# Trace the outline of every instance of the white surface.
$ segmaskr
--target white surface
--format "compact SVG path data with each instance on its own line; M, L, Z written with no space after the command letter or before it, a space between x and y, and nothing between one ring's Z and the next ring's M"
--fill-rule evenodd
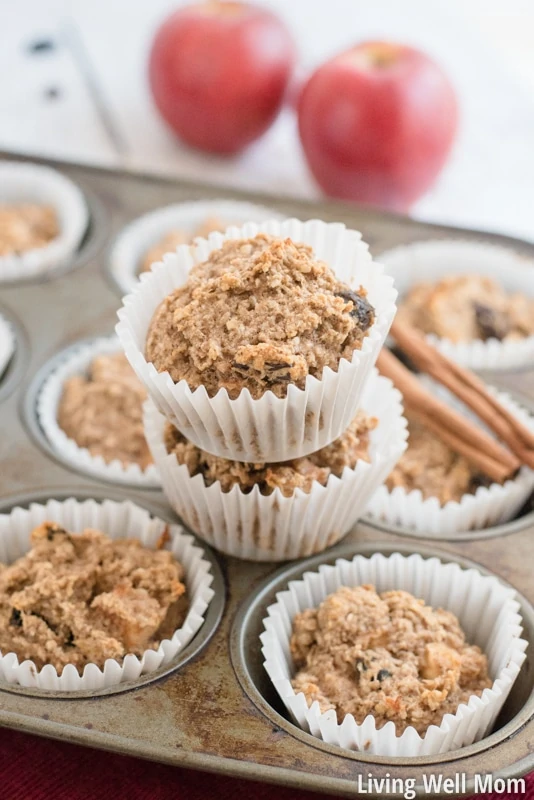
M47 0L20 0L3 4L0 19L0 67L7 78L0 83L0 148L181 175L248 188L310 197L318 194L303 162L291 112L285 111L268 134L239 158L226 160L199 155L181 146L166 129L153 108L146 82L146 55L156 26L179 3L175 0L90 0ZM447 71L457 89L461 105L461 130L451 159L434 190L417 204L413 213L422 218L498 230L534 239L534 97L534 4L527 0L334 0L263 0L263 4L285 17L298 42L303 73L353 42L370 38L390 38L410 43L428 51ZM79 68L80 52L85 53L124 147L120 156L102 125ZM61 39L62 45L56 52L29 57L24 45L36 36L50 36ZM43 92L52 85L61 89L61 98L45 101Z

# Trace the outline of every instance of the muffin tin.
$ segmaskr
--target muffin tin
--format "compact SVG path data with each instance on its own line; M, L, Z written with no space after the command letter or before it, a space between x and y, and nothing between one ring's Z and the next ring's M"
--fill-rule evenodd
M532 565L534 557L534 509L529 505L516 521L491 529L460 534L436 545L410 532L361 521L340 544L321 555L275 569L269 564L245 562L215 554L204 546L215 573L214 594L204 626L176 662L158 673L97 693L63 696L0 684L0 724L33 733L177 765L347 796L358 795L357 776L416 778L416 793L423 796L423 774L440 773L446 778L465 773L467 793L473 790L475 773L508 778L534 770L534 623ZM530 642L527 659L491 735L476 744L436 757L394 759L340 750L307 734L290 722L263 668L259 635L266 608L289 580L338 557L393 551L439 556L495 574L518 590L525 636ZM399 217L335 203L309 203L226 192L206 186L64 164L51 164L76 181L90 201L92 223L75 262L49 277L0 288L0 311L15 326L16 351L0 384L1 446L0 513L53 497L129 499L163 519L176 519L160 491L108 484L71 470L55 456L39 427L34 403L45 365L56 354L77 341L112 333L121 296L108 273L107 254L122 226L141 214L165 204L225 196L269 205L287 216L340 220L362 232L374 254L398 244L436 237L477 238L508 245L532 257L534 246L504 238L432 226ZM484 376L534 409L534 369L527 371Z

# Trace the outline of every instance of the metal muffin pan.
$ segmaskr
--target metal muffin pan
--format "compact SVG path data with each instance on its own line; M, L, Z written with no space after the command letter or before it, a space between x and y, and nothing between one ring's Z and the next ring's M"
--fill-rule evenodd
M463 562L471 560L513 585L521 595L527 639L534 639L532 562L534 554L534 523L530 512L519 520L485 531L468 532L460 540L427 542L407 531L394 531L361 521L340 545L320 556L276 570L273 565L243 562L227 557L217 557L228 592L225 601L222 576L216 571L216 594L206 622L177 663L162 672L103 693L73 697L0 686L0 724L46 736L174 764L346 796L357 796L357 775L416 777L418 793L422 794L422 774L438 770L446 777L465 772L468 790L473 789L473 775L491 770L498 777L519 776L534 768L531 742L534 736L534 653L530 653L493 733L481 742L434 759L396 759L394 767L384 759L334 749L299 729L287 719L262 673L257 626L270 599L292 577L307 567L348 553L395 550L433 554ZM124 224L145 212L168 203L224 196L270 205L288 216L341 220L361 231L375 253L397 244L436 236L469 237L508 244L532 256L534 247L516 240L430 225L333 202L311 203L248 195L195 184L65 164L52 163L81 186L95 203L88 249L75 266L14 287L0 286L0 309L20 327L20 344L0 387L0 417L3 433L0 449L0 511L46 498L84 497L130 499L165 519L176 519L160 491L107 484L67 468L53 453L36 426L35 397L47 362L74 342L111 332L121 297L107 270L104 253ZM491 376L493 381L523 402L534 402L534 368L532 372ZM491 768L487 755L491 747Z

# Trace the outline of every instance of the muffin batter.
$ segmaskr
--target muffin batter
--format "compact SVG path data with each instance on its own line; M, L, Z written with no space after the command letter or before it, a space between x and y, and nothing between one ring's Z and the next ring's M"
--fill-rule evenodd
M212 217L205 220L195 231L192 235L188 235L185 231L175 230L168 233L157 243L149 249L145 255L141 264L140 272L149 271L154 263L161 261L164 255L169 252L173 252L180 245L190 243L197 237L207 237L212 231L225 231L225 226L218 218Z
M146 356L160 372L168 371L174 383L184 379L192 389L202 385L212 397L223 387L233 399L246 387L256 399L270 389L277 397L285 397L289 383L303 389L308 374L321 377L324 366L337 370L341 358L351 359L354 349L359 349L376 316L362 286L357 293L338 280L326 264L315 259L311 247L260 234L249 240L229 240L211 254L207 261L193 268L187 281L164 300L156 311L149 328L146 345Z
M125 466L135 462L143 469L153 462L144 435L142 415L142 405L146 396L144 388L131 368L123 353L99 356L94 359L89 370L89 376L74 376L66 381L58 411L58 423L68 437L74 440L79 447L87 448L93 456L101 456L107 464L117 459Z
M502 287L489 278L478 275L447 276L436 284L420 283L413 287L404 298L398 310L397 320L415 327L428 334L432 334L457 342L470 341L476 339L486 340L492 338L503 341L517 340L534 334L534 299L519 293L507 294Z
M18 204L16 205L0 205L0 256L18 255L30 250L44 247L59 235L59 225L56 213L52 207L35 204Z
M200 449L190 442L173 425L167 424L165 431L165 443L168 452L175 454L179 463L187 466L191 476L201 473L207 486L219 480L222 492L229 492L236 484L247 494L257 484L262 495L270 495L278 487L285 497L291 496L297 487L308 494L311 490L314 480L325 486L331 474L340 477L345 467L354 468L359 459L369 462L369 433L378 425L378 420L369 416L360 410L352 423L342 436L326 447L308 456L277 464L243 463L229 460L212 455Z
M3 654L14 652L20 661L31 659L39 669L51 663L60 674L66 664L74 664L81 673L86 663L93 662L102 668L107 657L121 660L128 652L141 656L146 649L157 649L161 640L170 637L183 622L187 605L183 568L169 551L145 549L136 539L113 540L97 530L86 530L80 534L71 534L55 523L45 522L31 533L31 550L8 567L0 564L0 649Z
M440 609L434 610L406 591L390 591L378 594L373 586L364 585L354 588L343 587L326 598L317 609L309 609L295 616L290 646L296 672L292 684L295 692L303 692L309 705L318 700L322 713L334 708L339 723L350 713L360 725L368 715L374 716L377 729L392 720L398 736L410 725L423 735L430 725L439 725L445 713L456 713L458 706L492 685L487 669L487 658L477 646L468 645L456 617L450 612Z
M437 497L442 506L451 501L459 502L465 493L474 493L480 485L490 485L490 479L482 475L462 456L456 453L446 444L412 415L405 413L408 423L409 438L408 447L386 481L387 488L391 490L398 486L404 487L407 492L418 489L422 492L423 498Z

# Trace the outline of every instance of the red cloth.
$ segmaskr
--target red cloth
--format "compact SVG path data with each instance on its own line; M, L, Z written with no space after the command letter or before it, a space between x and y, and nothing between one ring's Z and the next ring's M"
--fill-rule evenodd
M318 794L191 771L43 739L0 728L0 800L104 800L177 800L203 800L207 798L226 800L233 798L252 797L256 800L318 800ZM525 795L485 795L485 798L516 800L534 800L534 772L527 780L527 790Z

